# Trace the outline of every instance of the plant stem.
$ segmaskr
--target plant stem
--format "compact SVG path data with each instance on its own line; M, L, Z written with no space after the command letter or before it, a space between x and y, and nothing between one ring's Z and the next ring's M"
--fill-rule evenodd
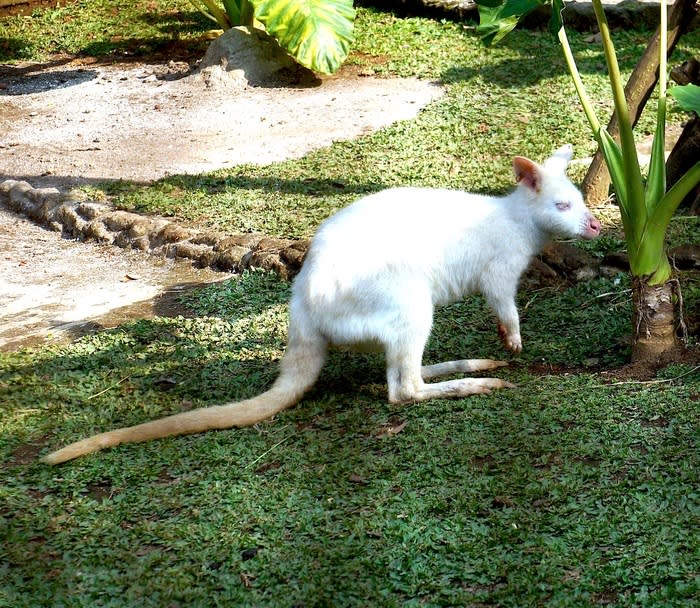
M580 101L589 123L597 139L600 128L600 124L579 73L564 27L561 27L558 33L558 38L562 48L566 63Z
M635 142L620 72L607 20L600 0L593 0L593 7L599 27L612 90L614 103L620 129L620 141L625 168L626 188L626 200L621 199L618 191L618 204L626 208L627 214L632 221L632 234L627 235L628 245L631 257L635 254L639 236L643 234L646 221L646 210L643 183L637 155Z
M210 19L216 22L221 28L225 30L231 27L230 21L225 12L221 10L214 0L190 0L197 10ZM202 8L202 3L207 9Z
M240 0L241 20L241 25L250 26L254 26L254 21L255 17L254 8L249 0Z
M667 62L668 44L667 19L666 0L661 0L660 5L660 19L659 32L660 36L659 45L659 96L665 98L667 90Z

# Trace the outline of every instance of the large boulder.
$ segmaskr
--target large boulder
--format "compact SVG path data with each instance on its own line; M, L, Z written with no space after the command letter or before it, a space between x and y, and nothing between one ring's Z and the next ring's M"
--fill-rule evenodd
M208 87L227 90L241 90L249 86L282 86L295 85L308 86L319 82L311 71L301 66L287 53L279 45L273 38L263 31L256 28L240 26L229 29L211 43L199 67L198 73Z

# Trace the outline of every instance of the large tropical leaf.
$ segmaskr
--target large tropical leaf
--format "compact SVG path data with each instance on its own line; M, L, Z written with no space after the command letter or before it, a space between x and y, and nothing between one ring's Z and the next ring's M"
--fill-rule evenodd
M700 86L692 84L688 84L683 86L675 86L669 89L669 94L673 96L677 101L679 105L683 110L695 112L696 114L700 115Z
M288 52L301 64L315 71L326 73L333 73L338 69L346 57L353 39L353 27L355 12L351 0L251 0L255 10L255 18L265 25L266 31Z
M521 18L547 2L549 0L477 0L480 22L476 32L486 44L496 44L515 28Z
M650 214L664 195L666 191L665 143L666 107L666 96L660 96L658 102L656 130L654 136L652 146L645 193L645 201L647 212Z

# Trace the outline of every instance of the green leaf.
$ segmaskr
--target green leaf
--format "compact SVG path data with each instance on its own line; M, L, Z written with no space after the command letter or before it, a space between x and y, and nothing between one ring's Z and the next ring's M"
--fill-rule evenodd
M645 194L645 202L648 214L653 210L664 195L666 190L665 142L666 97L661 96L658 101L657 120L656 129L653 141Z
M564 0L552 0L552 12L548 27L549 32L555 37L557 37L559 32L563 26L563 21L562 14L565 8Z
M659 202L651 219L656 225L668 226L671 218L682 201L700 182L700 161L698 161L672 186Z
M238 0L223 0L223 4L231 23L235 25L242 25L242 19L241 21L242 13L240 3Z
M265 25L267 32L302 65L316 71L324 73L333 73L338 69L346 57L353 39L353 25L355 13L351 0L253 0L256 18Z
M682 109L700 115L700 86L692 84L688 84L683 86L675 86L669 89L669 94L674 97Z
M230 28L232 24L232 22L229 15L219 7L215 0L191 0L192 5L205 16L218 24L223 30Z
M515 28L518 22L517 18L512 16L508 18L502 17L502 7L491 7L479 5L480 24L476 27L476 32L485 44L489 45L496 44L500 41Z
M602 128L598 131L598 141L611 177L612 184L617 196L617 201L623 215L623 220L627 212L627 190L625 178L625 167L622 152L619 145L612 137L606 129Z
M476 31L486 45L498 43L515 28L521 18L546 3L549 0L477 0L480 19L480 23Z

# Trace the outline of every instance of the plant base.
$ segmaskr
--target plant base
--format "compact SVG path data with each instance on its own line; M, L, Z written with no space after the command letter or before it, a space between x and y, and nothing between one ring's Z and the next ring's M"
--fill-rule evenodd
M676 281L672 280L666 282L661 285L650 285L641 278L633 276L632 285L633 307L633 325L635 333L635 338L632 353L632 362L655 360L678 349L679 343L676 337L675 291Z

